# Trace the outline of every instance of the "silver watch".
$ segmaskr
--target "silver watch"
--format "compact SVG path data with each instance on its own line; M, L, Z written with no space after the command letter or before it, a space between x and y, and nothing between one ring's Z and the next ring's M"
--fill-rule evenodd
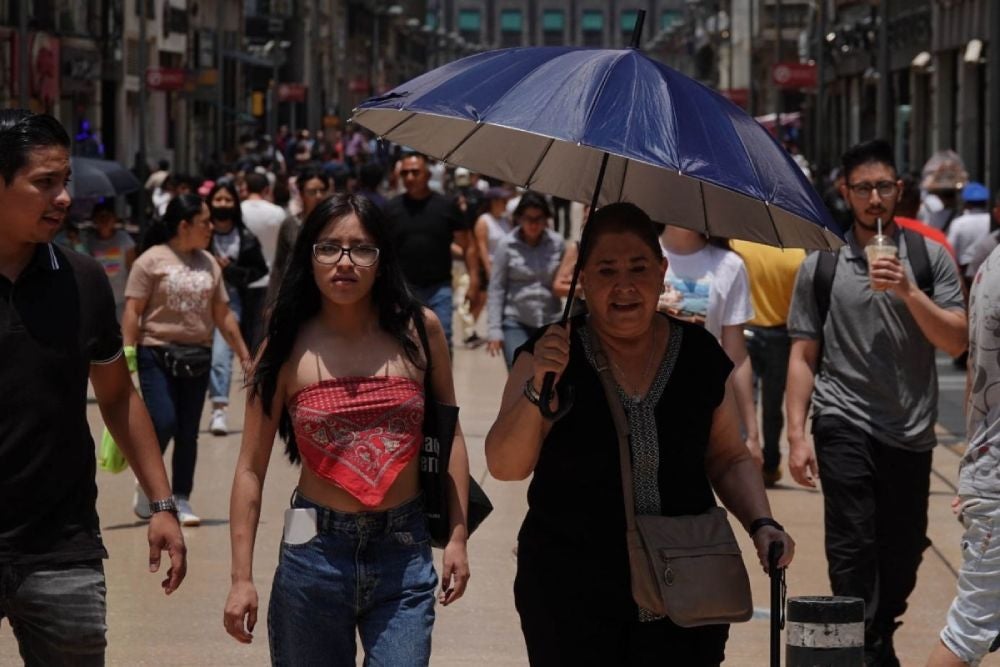
M149 511L151 515L158 512L170 512L176 515L178 510L176 503L172 496L165 499L152 501L149 502Z

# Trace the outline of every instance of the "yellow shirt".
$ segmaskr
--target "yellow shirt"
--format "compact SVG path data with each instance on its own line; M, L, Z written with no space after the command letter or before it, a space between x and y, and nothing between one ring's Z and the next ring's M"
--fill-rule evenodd
M782 249L766 245L740 240L731 240L731 247L743 258L749 277L752 303L755 317L747 323L752 326L770 327L785 326L789 310L798 269L807 254L803 249Z

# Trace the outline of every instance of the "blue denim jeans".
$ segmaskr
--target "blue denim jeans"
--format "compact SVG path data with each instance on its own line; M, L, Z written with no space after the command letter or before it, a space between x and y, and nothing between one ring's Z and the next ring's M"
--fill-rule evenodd
M306 542L294 545L282 542L268 610L268 626L271 660L274 666L318 665L355 667L356 633L360 636L367 666L419 666L429 664L437 578L434 570L427 521L420 497L385 512L345 513L322 507L295 493L291 507L316 509L316 535Z
M225 340L218 328L216 328L213 335L211 371L209 377L209 397L213 404L228 405L232 373L233 351ZM225 285L229 299L229 307L239 322L242 314L242 306L239 291L231 286Z
M0 619L8 618L17 641L20 653L26 667L99 667L104 665L106 642L106 585L102 560L84 562L28 566L0 565Z
M508 370L512 367L514 360L514 354L518 348L530 339L538 330L538 328L529 326L513 319L504 319L502 323L503 339L503 351Z
M452 348L452 325L454 305L452 284L448 282L426 287L412 287L414 294L421 303L432 310L440 320L450 349Z
M154 351L141 345L138 349L138 374L144 401L155 428L161 452L165 452L170 440L174 441L172 460L172 486L175 496L189 497L193 488L193 479L197 456L198 434L208 381L208 374L198 378L182 379L171 377L162 366Z
M762 443L764 460L763 467L767 470L775 470L780 464L779 440L784 423L782 408L784 397L790 348L790 340L786 327L747 327L753 332L753 336L747 339L747 347L753 369L754 395L760 394L762 417Z

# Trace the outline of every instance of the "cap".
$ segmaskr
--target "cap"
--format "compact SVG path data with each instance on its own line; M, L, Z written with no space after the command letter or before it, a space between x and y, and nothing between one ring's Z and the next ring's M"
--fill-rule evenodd
M471 176L470 172L467 168L459 167L454 171L454 181L456 186L461 187L466 187L470 185L471 181Z
M494 186L496 187L491 187L485 191L484 198L488 200L499 199L509 199L512 197L512 193L507 188Z
M985 202L989 200L989 194L988 190L984 184L977 182L970 182L962 189L962 199L966 202Z

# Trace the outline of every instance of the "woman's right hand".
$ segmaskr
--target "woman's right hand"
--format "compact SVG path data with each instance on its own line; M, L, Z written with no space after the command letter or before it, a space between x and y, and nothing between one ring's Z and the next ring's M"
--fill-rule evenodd
M257 622L258 602L258 596L254 584L250 581L240 581L232 584L224 610L224 624L226 632L242 643L248 644L252 642L253 637L252 633Z
M486 348L487 353L491 356L498 356L502 351L502 341L496 340L488 340Z
M544 335L536 342L533 352L534 367L533 371L534 385L539 392L543 385L545 375L550 372L555 373L557 382L569 362L570 344L570 326L568 322L564 325L556 324L549 326Z

